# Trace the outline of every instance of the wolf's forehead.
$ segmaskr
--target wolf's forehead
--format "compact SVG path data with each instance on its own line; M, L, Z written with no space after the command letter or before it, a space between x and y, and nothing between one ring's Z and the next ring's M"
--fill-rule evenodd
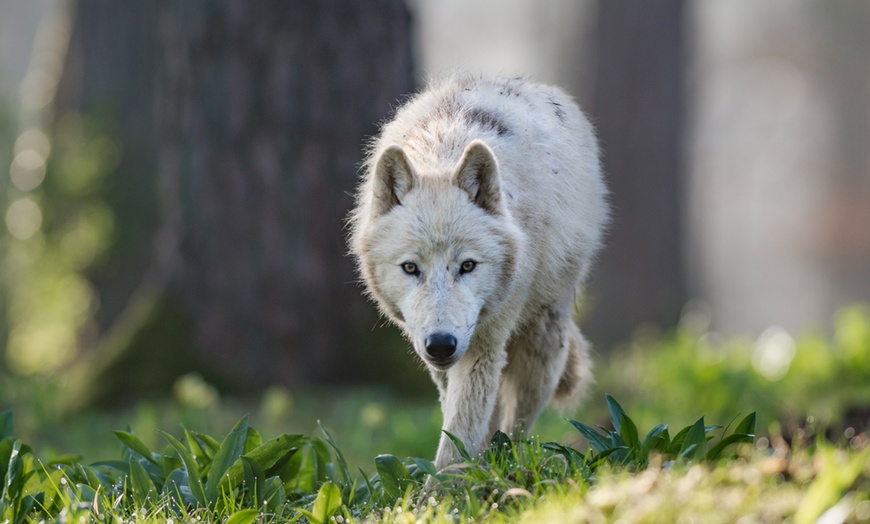
M446 257L457 257L466 255L470 252L479 253L486 250L488 244L492 243L492 234L478 224L470 224L466 221L458 220L453 220L449 217L440 217L436 219L419 221L413 228L413 233L405 237L405 249L425 258Z

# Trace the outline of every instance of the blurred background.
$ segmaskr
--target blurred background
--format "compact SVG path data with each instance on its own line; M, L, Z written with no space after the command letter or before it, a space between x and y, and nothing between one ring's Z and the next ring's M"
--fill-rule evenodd
M345 249L344 219L351 205L363 144L409 92L456 68L529 77L562 86L575 96L598 130L615 216L606 244L578 313L595 348L600 386L649 417L672 416L674 424L738 409L766 411L769 421L823 419L825 423L866 427L870 403L870 313L862 304L870 295L870 4L845 0L657 0L475 0L349 0L330 2L163 0L155 2L0 0L0 163L4 227L0 236L0 409L14 408L22 436L68 449L68 438L95 443L94 431L126 424L147 428L179 421L223 428L238 412L255 410L261 423L277 432L322 419L367 458L375 433L395 447L378 451L430 455L439 422L435 388L398 333L363 298ZM546 415L541 432L559 422L557 414ZM596 417L596 406L576 415Z

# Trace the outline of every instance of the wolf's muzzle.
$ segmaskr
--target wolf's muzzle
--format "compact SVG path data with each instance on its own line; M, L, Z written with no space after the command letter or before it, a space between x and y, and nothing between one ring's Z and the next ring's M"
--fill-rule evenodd
M440 364L447 363L454 354L457 346L457 339L453 335L446 333L434 333L426 338L426 352L433 362Z

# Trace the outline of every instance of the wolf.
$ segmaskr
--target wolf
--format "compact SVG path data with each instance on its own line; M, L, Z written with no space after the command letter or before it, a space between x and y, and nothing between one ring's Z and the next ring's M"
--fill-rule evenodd
M573 304L599 249L609 216L606 186L602 176L597 143L592 126L572 98L559 88L520 78L491 78L461 73L435 82L406 101L370 142L349 223L349 247L367 291L382 313L400 327L428 369L440 394L443 428L434 463L439 470L461 459L446 431L458 438L470 454L480 453L496 429L511 434L530 427L550 399L563 405L581 396L592 381L589 346L572 319Z

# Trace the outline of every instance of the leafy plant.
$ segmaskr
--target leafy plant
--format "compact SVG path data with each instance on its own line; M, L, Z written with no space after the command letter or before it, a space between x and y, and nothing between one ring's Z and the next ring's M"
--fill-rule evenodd
M854 305L840 309L834 316L829 334L820 330L794 335L779 327L771 327L755 340L738 337L726 337L706 330L706 323L689 320L696 315L690 314L677 330L663 334L640 331L627 349L610 354L607 362L598 366L600 383L632 407L635 420L650 425L663 418L685 422L696 417L693 413L724 419L736 410L757 411L763 419L783 426L783 431L791 431L806 424L808 419L826 426L838 426L851 409L859 412L867 408L870 395L870 305ZM854 428L858 431L867 430L866 426Z
M571 419L570 423L588 440L594 454L590 450L587 466L592 469L605 460L613 464L628 465L637 469L647 467L651 453L658 453L668 460L697 461L719 459L727 447L741 443L753 443L755 435L756 417L755 411L743 418L735 427L731 434L726 434L727 428L715 425L705 425L703 416L693 424L684 428L671 438L668 426L663 424L655 426L641 439L634 421L629 417L619 403L610 395L606 394L613 430L598 425L599 430ZM714 437L711 433L719 429L724 429L721 438L711 448L708 444Z
M696 503L686 498L686 486L705 485L711 490L734 489L734 483L784 471L796 478L786 491L798 494L806 487L816 495L812 504L796 498L775 515L811 522L833 505L849 504L859 513L870 489L870 469L867 465L868 451L823 448L815 459L811 454L786 462L787 449L779 448L758 459L741 452L746 461L725 461L736 445L753 443L756 423L754 412L728 428L706 425L703 418L671 435L669 427L662 424L643 434L615 398L605 395L612 428L569 421L590 443L586 452L559 443L495 433L486 451L476 458L460 447L463 462L438 471L430 460L383 454L374 459L375 474L354 474L331 435L324 429L324 439L289 433L265 440L243 416L221 440L183 427L179 435L157 432L167 444L163 451L151 448L131 430L114 432L121 445L121 458L85 465L76 457L59 457L52 461L36 460L31 449L12 436L13 420L11 412L0 414L0 522L14 524L35 521L162 521L246 524L257 522L308 522L318 524L349 521L402 522L422 521L463 522L484 517L494 522L513 522L530 513L532 520L554 520L557 516L536 517L535 510L547 507L581 507L599 520L646 510L630 504L643 490L662 490L659 498L646 503L676 517L680 515L680 502L698 513L709 512L711 498L701 493ZM687 480L676 481L686 471ZM861 440L850 443L860 448Z

